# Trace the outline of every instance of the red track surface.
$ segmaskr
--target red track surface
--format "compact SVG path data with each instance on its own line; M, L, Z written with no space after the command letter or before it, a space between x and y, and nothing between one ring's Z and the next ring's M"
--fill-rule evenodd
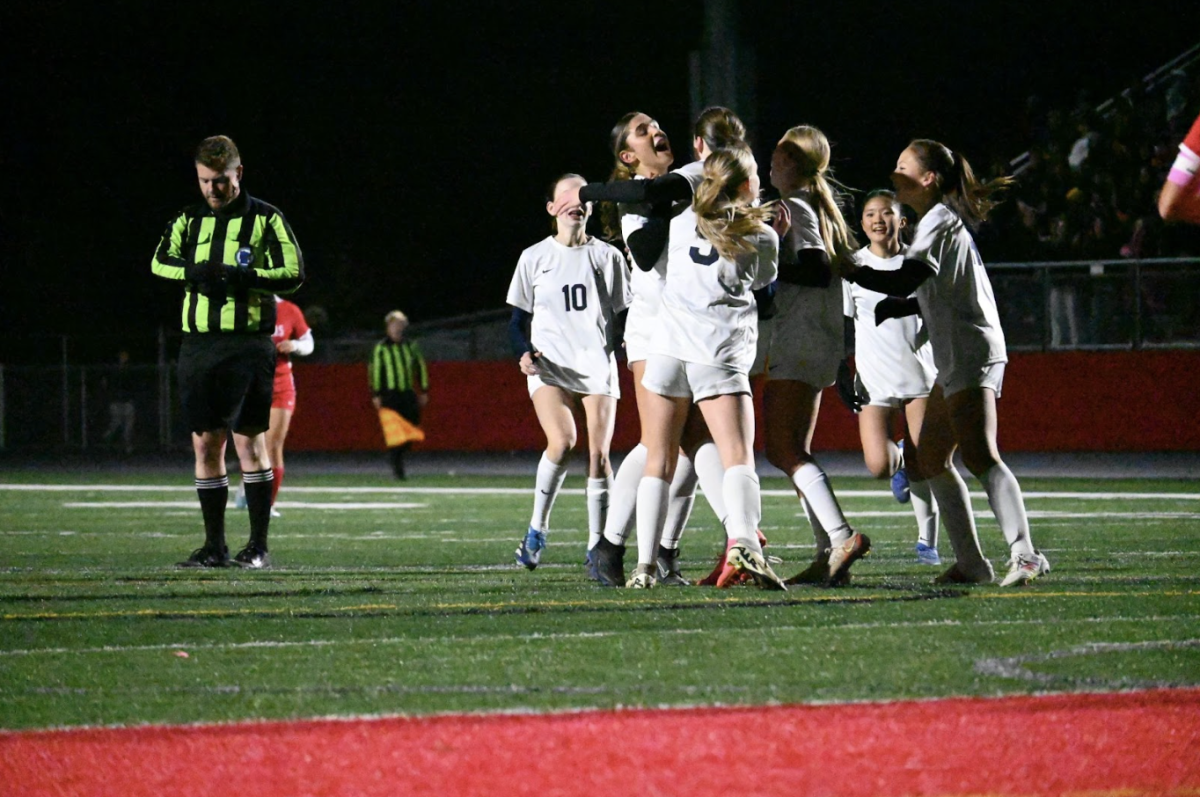
M421 719L279 722L211 726L81 730L0 734L0 793L7 795L276 795L475 794L600 795L616 793L709 795L722 793L832 795L1058 795L1083 792L1200 795L1200 688L1116 694L997 699L953 699L913 703L736 709L652 710L536 715L449 716Z

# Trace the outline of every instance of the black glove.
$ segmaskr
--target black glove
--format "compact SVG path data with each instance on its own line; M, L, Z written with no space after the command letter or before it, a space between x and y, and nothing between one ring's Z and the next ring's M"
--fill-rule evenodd
M836 387L839 398L852 412L857 413L861 410L862 405L866 403L867 398L857 393L855 382L855 375L847 358L839 364L836 381Z
M225 291L224 265L219 262L208 260L188 264L185 268L185 280L189 287L206 296L223 295Z
M899 318L919 314L919 305L916 299L912 297L903 298L888 296L876 303L875 312L875 322L877 326L881 324L886 320L893 318Z
M231 290L238 292L244 292L252 288L257 287L259 278L256 270L252 267L223 265L225 281Z

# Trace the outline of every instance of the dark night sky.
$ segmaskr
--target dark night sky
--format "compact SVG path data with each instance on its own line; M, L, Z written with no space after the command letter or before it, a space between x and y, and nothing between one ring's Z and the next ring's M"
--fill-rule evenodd
M329 307L334 328L370 327L395 305L420 321L500 307L519 251L547 233L540 195L549 178L569 169L602 180L609 168L606 134L617 117L635 107L657 116L671 135L680 165L688 159L687 53L701 46L701 0L648 3L458 3L330 4L316 14L287 3L15 2L0 9L4 87L3 157L1 334L11 341L26 333L147 336L161 324L175 328L179 291L150 275L149 258L166 222L180 207L199 199L190 158L198 139L219 132L233 136L244 154L246 190L284 209L303 247L311 276L296 301ZM1018 122L1025 97L1036 92L1052 105L1070 107L1081 87L1100 100L1197 42L1195 2L1115 3L1054 0L1047 2L747 2L740 3L742 39L758 64L758 121L750 134L761 163L787 126L816 123L835 141L835 164L843 181L865 189L884 183L896 155L915 134L936 137L967 153L978 165L1025 150Z

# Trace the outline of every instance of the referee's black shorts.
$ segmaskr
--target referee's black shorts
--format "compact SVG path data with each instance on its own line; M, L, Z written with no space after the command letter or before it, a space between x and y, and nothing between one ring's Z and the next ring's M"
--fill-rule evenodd
M178 378L183 415L188 427L195 433L225 429L252 435L265 431L269 425L276 357L274 345L269 335L215 334L191 334L183 336L178 365Z

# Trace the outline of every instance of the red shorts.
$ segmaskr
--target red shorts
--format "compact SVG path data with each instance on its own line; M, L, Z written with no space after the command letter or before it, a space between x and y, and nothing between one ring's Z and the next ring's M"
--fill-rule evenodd
M281 409L294 412L296 404L296 392L294 380L289 373L285 378L276 378L273 389L273 394L271 406L272 409Z

